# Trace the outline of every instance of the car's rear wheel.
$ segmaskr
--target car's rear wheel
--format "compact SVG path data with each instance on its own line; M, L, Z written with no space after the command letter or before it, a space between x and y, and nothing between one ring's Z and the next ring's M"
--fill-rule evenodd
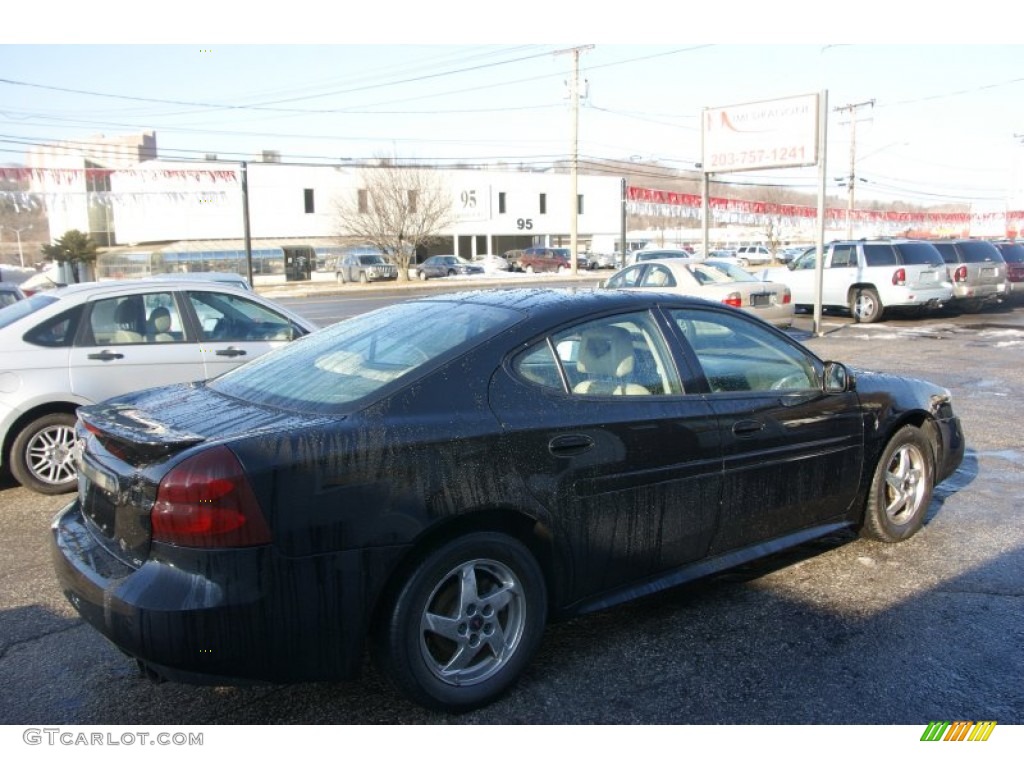
M22 486L43 494L52 495L73 492L77 486L77 474L72 455L75 439L74 431L75 415L66 413L52 413L41 417L28 424L19 432L12 445L10 460L11 473Z
M931 446L920 429L909 425L900 429L888 443L875 470L867 502L862 533L871 538L886 542L902 541L914 535L923 524L932 496L934 480L933 455Z
M881 319L884 309L876 290L872 288L857 288L852 293L850 311L855 321L861 323L873 323Z
M360 272L359 277L359 282L362 284L367 284L369 281L368 277L366 272Z
M424 706L454 712L483 706L501 695L518 678L539 646L547 615L546 589L542 572L530 551L519 541L502 533L482 532L461 536L428 553L417 563L401 587L388 614L379 627L374 650L379 666L406 695Z
M424 281L427 279L427 275L425 271L421 269L416 272L417 273L419 280Z
M456 272L452 269L447 270L447 276L450 277L455 276Z
M530 274L534 274L534 267L531 265L527 265L525 269L525 273Z

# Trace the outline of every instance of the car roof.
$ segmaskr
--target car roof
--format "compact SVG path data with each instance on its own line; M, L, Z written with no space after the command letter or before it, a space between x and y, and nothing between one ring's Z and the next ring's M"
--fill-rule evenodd
M667 301L675 305L710 306L719 307L721 303L708 301L700 298L667 292L646 292L588 287L584 288L523 288L495 290L483 290L426 296L408 300L414 303L445 301L503 307L534 317L550 320L554 316L563 314L568 318L598 312L648 308Z

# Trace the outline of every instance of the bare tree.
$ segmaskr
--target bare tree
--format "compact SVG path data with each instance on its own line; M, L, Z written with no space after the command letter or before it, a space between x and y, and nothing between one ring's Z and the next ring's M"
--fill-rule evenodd
M399 270L399 280L408 280L408 266L419 248L441 238L442 232L454 223L454 212L450 189L438 172L428 167L413 165L399 165L392 160L382 159L380 165L361 169L359 187L336 203L336 222L338 235L344 239L373 245L394 260Z

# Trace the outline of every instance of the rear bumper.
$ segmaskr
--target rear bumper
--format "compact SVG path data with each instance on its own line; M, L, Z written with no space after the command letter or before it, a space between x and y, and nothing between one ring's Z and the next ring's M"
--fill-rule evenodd
M58 514L51 527L54 565L63 594L84 619L120 649L168 679L191 683L248 681L287 682L352 678L358 673L368 619L366 565L362 551L351 551L310 558L282 558L269 547L198 551L175 548L172 566L155 544L148 560L139 568L127 564L108 552L86 523L76 500Z

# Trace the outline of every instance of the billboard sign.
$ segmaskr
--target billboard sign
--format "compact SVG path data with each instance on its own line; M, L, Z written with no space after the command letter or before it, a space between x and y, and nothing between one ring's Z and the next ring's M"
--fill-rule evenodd
M707 108L703 110L703 172L714 173L817 165L818 159L819 94L811 94L795 97L723 107Z

